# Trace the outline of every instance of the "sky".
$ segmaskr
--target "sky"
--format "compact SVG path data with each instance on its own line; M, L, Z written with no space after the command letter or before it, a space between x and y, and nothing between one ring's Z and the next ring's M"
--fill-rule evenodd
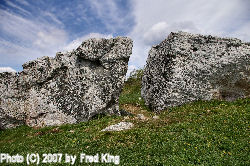
M28 61L44 56L54 57L57 52L70 51L76 48L85 40L89 38L110 38L120 36L125 36L130 37L133 41L133 52L130 58L128 73L135 69L142 68L146 63L148 52L152 46L158 44L167 37L170 32L182 31L207 35L213 35L223 37L236 37L246 42L250 42L250 0L0 0L0 72L9 71L22 71L22 64Z

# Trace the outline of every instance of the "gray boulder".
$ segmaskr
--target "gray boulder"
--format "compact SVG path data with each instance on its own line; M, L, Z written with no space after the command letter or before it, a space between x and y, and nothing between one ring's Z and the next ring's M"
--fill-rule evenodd
M147 105L154 111L160 111L169 107L181 105L192 101L217 99L231 101L240 98L250 97L250 43L245 43L238 39L230 38L223 38L193 34L182 32L177 33L171 33L167 38L159 44L152 47L150 51L142 80L142 88L141 93Z
M38 127L56 125L60 125L66 123L75 123L89 120L99 114L120 114L118 102L120 93L122 89L127 70L127 66L132 50L132 40L125 37L118 37L111 39L91 39L84 41L75 51L64 53L57 53L55 58L45 57L23 64L23 71L19 73L0 73L0 128L2 129L15 127L24 124L34 127Z

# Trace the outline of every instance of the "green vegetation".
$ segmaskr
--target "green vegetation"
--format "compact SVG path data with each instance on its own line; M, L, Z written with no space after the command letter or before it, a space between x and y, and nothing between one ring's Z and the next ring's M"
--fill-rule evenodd
M18 154L26 156L29 153L63 153L79 155L81 153L92 155L103 153L107 153L120 156L120 165L250 165L250 144L249 133L250 111L250 99L242 99L234 102L216 101L200 101L169 109L157 115L159 119L151 118L156 115L147 109L140 98L140 73L138 76L129 78L125 85L124 89L120 98L120 107L135 114L142 113L149 119L141 120L134 116L129 117L107 116L91 121L73 125L65 125L58 127L48 127L40 129L35 129L24 126L14 129L0 131L0 153L8 153L12 155ZM112 124L117 123L121 121L127 121L135 124L133 129L116 132L101 132L102 129ZM75 165L79 165L80 160L78 158ZM57 166L62 164L53 164Z
M141 81L143 73L143 70L141 69L139 70L135 70L132 72L131 73L129 77L125 83L122 93L119 100L120 105L127 104L135 104L139 105L143 104L143 102L141 98Z

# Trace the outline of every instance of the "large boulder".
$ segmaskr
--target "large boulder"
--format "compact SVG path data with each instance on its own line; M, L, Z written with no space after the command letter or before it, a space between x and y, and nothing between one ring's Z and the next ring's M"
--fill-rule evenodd
M75 51L64 53L57 53L55 58L45 57L23 64L23 71L19 73L0 73L0 128L2 129L15 127L24 124L34 127L35 126L40 127L54 125L60 125L66 123L75 123L89 120L99 114L120 114L118 102L120 93L122 89L127 69L129 58L132 53L132 40L125 37L119 37L111 39L91 39L84 41Z
M250 43L245 43L238 39L230 38L223 38L193 34L182 32L177 33L172 33L163 41L159 44L151 48L147 61L142 80L142 88L141 93L147 105L154 111L160 111L172 106L176 106L193 101L200 100L205 100L218 99L231 101L240 98L250 97Z

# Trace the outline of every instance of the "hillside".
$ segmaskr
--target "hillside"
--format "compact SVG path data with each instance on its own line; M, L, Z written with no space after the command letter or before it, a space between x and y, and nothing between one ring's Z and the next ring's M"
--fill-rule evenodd
M172 108L158 114L153 113L145 106L140 94L140 80L142 72L140 71L129 78L126 82L120 97L120 108L132 113L133 116L120 117L116 116L100 116L91 121L73 125L65 125L58 127L49 127L38 129L22 126L15 129L11 129L0 131L0 153L8 153L11 155L19 154L25 156L30 153L39 153L41 157L45 153L52 153L73 154L78 156L82 153L93 155L107 153L120 156L120 165L250 165L250 150L249 133L250 111L250 99L243 99L232 102L216 101L199 101L181 106ZM131 129L118 132L100 132L103 128L122 121L132 122L135 126ZM75 165L81 164L79 158L77 158ZM144 118L137 117L137 114L144 114ZM53 165L61 165L65 162L63 157L62 163L57 163Z

